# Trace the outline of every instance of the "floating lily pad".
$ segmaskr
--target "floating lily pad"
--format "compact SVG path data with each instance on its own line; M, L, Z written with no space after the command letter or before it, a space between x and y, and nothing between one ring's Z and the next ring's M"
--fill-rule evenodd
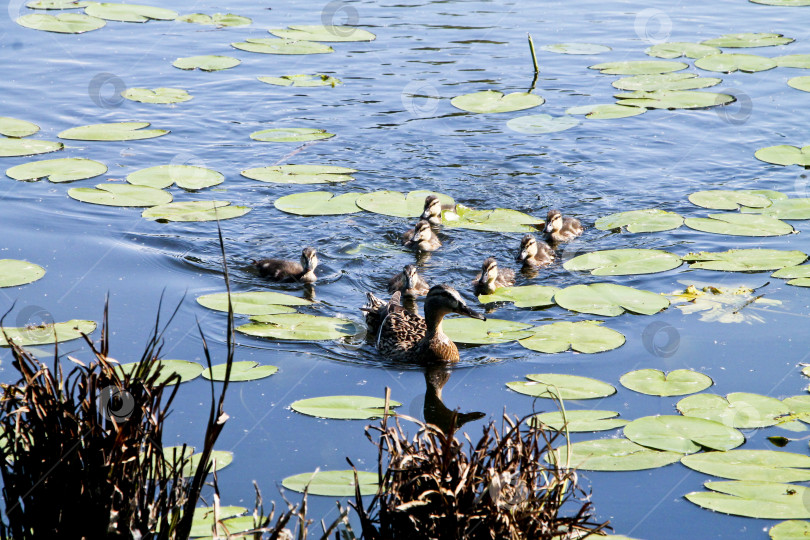
M108 123L87 125L69 129L57 134L60 138L72 140L101 141L126 141L146 139L158 137L168 134L171 131L162 129L144 129L151 125L149 122L119 122L117 123Z
M28 1L25 6L31 9L54 10L58 10L78 8L86 7L89 2L73 0L38 0L34 1Z
M801 91L810 92L810 76L801 76L792 78L787 81L788 86Z
M539 414L531 418L531 425L538 427L547 427L553 430L561 430L566 429L570 432L593 432L610 430L625 426L628 422L618 418L619 413L614 411L596 410L566 410L564 414L558 411Z
M234 313L249 315L270 315L295 312L283 309L286 306L310 305L310 301L303 298L296 297L288 294L271 291L256 291L252 292L230 293ZM228 312L228 292L223 293L216 293L199 296L196 302L207 308L224 312Z
M480 295L478 298L481 303L500 302L514 302L516 307L543 307L550 306L555 304L553 297L559 289L555 287L539 285L526 285L528 286L505 287L499 287L492 294L486 295Z
M25 327L4 327L3 330L7 336L19 346L35 346L68 341L81 338L83 334L91 334L96 328L96 323L92 321L75 319L64 322L33 325L29 325ZM0 346L8 346L6 338L0 332Z
M162 104L170 104L183 102L193 99L184 89L159 87L154 89L142 88L130 88L121 93L123 97L129 100L143 103Z
M525 376L530 381L518 381L506 383L507 387L517 392L534 397L551 398L566 400L573 400L603 398L615 394L617 390L612 385L595 379L575 375L561 374L530 374Z
M36 281L45 275L45 269L38 265L24 260L6 259L0 260L0 287L14 287L30 283Z
M240 532L247 530L253 529L253 517L249 515L251 525L248 529L234 528L231 518L247 512L247 508L236 506L219 506L216 513L213 507L196 507L194 511L191 530L189 535L191 538L211 536L214 525L214 521L215 515L218 519L224 521L218 525L218 534L225 537L229 533ZM227 531L223 526L227 526Z
M589 69L599 70L602 74L617 75L644 75L659 74L679 71L685 69L690 66L682 62L677 62L650 60L644 61L626 61L602 63L590 66Z
M323 215L335 215L355 213L362 210L356 205L356 199L362 194L355 192L351 192L336 196L329 192L323 191L315 191L294 194L281 197L274 202L274 206L281 211L293 214L306 216Z
M691 395L680 400L676 405L677 409L684 415L716 421L731 427L746 429L772 426L778 423L777 417L790 413L788 406L776 398L755 394L738 392L728 394L725 398L719 395L706 393Z
M194 475L198 466L200 465L201 457L201 453L195 453L193 447L186 446L184 455L182 446L174 446L170 447L164 447L163 452L166 459L170 462L181 463L186 455L190 458L183 468L181 473L183 477L190 477ZM209 474L215 471L219 472L230 464L233 459L233 452L218 450L212 450L210 458L211 467Z
M683 57L695 59L714 54L720 54L722 51L716 47L700 43L684 42L666 42L653 45L644 51L650 56L668 59Z
M532 325L514 321L489 318L486 321L466 318L457 318L445 319L443 323L443 329L448 337L455 342L470 344L489 344L504 343L532 336Z
M375 40L376 36L369 31L351 26L319 25L291 25L287 28L273 28L267 31L280 38L296 41L325 42L348 42L371 41Z
M617 316L629 311L637 314L650 315L660 312L669 306L669 301L662 295L647 291L610 283L594 283L587 285L582 284L566 287L556 293L554 298L556 303L566 309L573 311L604 316Z
M272 77L268 76L258 77L258 80L268 84L280 86L307 87L316 87L329 86L334 87L343 83L334 77L323 74L297 74L295 75L286 75L279 77Z
M183 360L161 359L152 365L148 372L141 375L141 380L148 380L157 370L160 365L160 374L155 384L160 384L166 381L175 374L179 376L179 380L175 379L170 382L171 385L192 380L198 377L203 371L203 367L200 363ZM133 362L124 364L116 367L124 374L134 375L139 362Z
M732 451L703 453L684 457L681 461L686 467L710 475L735 480L767 481L788 483L810 481L810 456L787 452L766 450L734 450Z
M576 322L559 322L535 327L534 334L527 338L518 341L524 347L538 352L551 353L565 352L570 349L582 353L594 353L608 351L619 347L624 344L625 338L621 333L601 326L602 321L580 321Z
M683 218L679 214L658 209L643 209L616 213L596 219L595 227L600 230L611 230L626 227L627 231L632 233L655 232L670 230L678 228L683 224Z
M407 195L397 191L375 191L361 195L356 200L357 206L366 211L396 217L417 217L422 214L426 196L433 195L438 197L442 205L455 205L454 199L448 195L428 190L419 190L407 193Z
M642 417L629 423L624 429L624 435L632 441L645 447L687 454L697 452L704 448L721 451L726 451L741 445L745 442L745 437L736 429L714 421L699 418L673 415L663 415Z
M77 34L99 29L105 26L106 22L102 19L95 17L80 13L61 13L56 15L44 14L32 14L24 15L16 19L16 22L22 26L37 30L59 33Z
M682 91L674 90L657 90L652 92L638 91L631 93L619 94L615 96L619 105L644 107L651 109L686 109L705 108L724 105L735 101L734 97L727 94L687 90Z
M634 91L638 90L645 91L668 90L676 91L679 90L691 90L705 88L714 86L722 82L722 79L711 77L698 77L697 74L689 73L665 73L667 74L647 75L641 75L622 78L615 81L612 84L615 88L623 90Z
M292 491L303 492L306 488L308 495L317 495L333 497L355 497L355 474L353 470L337 470L335 471L318 471L290 476L282 480L283 487ZM378 477L377 473L358 471L357 476L361 495L372 495L377 492L378 484Z
M805 264L805 265L785 267L771 274L771 277L787 279L790 280L786 283L789 285L805 287L810 287L810 265Z
M38 132L40 128L37 125L27 121L9 117L0 117L0 135L15 138L21 138L29 136Z
M796 54L792 55L787 55L775 57L774 59L777 63L778 67L783 67L805 69L810 69L810 54ZM810 5L809 1L807 5Z
M232 205L229 201L211 200L204 201L189 201L168 203L148 208L142 212L142 217L159 222L198 222L230 219L243 216L251 211L251 207Z
M800 148L788 145L778 145L760 149L756 151L755 156L759 160L774 164L787 166L788 165L799 165L810 169L810 145Z
M247 178L270 183L297 184L340 183L353 180L352 174L358 171L354 169L338 166L318 165L281 165L247 169L240 173Z
M705 232L739 236L753 236L758 237L779 236L793 233L795 228L779 219L765 215L756 216L743 214L724 213L722 214L711 214L706 218L686 218L683 223L689 228Z
M660 370L652 369L643 369L629 372L621 376L620 383L628 389L647 395L664 396L677 396L697 393L711 386L713 382L711 378L701 373L686 369L677 369L666 374Z
M206 25L214 25L218 27L233 27L249 25L253 22L250 18L229 13L228 14L218 13L210 15L199 13L178 16L176 21Z
M179 15L175 11L168 9L144 5L116 3L107 3L87 2L85 9L86 14L97 18L114 21L141 23L151 20L174 20Z
M765 322L763 318L749 307L762 307L768 305L780 305L781 301L764 298L764 295L754 296L755 290L745 286L733 287L719 287L710 285L699 288L694 285L689 285L685 290L671 295L673 304L685 314L700 312L700 321L727 323L754 322Z
M681 258L674 254L666 251L650 249L615 249L587 253L573 258L564 263L564 269L571 271L591 271L591 274L600 276L609 275L621 275L642 274L662 272L676 268L682 264Z
M477 113L496 113L509 112L527 109L542 105L545 101L541 96L526 92L516 92L505 95L499 91L487 90L458 96L451 99L451 105L457 108L468 112Z
M493 210L476 210L457 203L455 211L444 211L442 215L443 223L447 228L463 228L482 231L505 232L537 232L537 226L544 224L543 220L515 210L498 208Z
M788 266L794 266L802 263L807 259L807 255L799 251L776 250L770 249L734 249L723 252L708 252L690 253L684 256L683 260L689 263L691 268L726 271L755 271L776 270Z
M810 522L797 520L788 520L777 524L769 529L769 538L772 540L800 540L810 538ZM779 0L761 0L755 3L763 3L778 2ZM799 5L810 5L810 0L793 0L796 1L805 1L806 3ZM775 3L772 5L779 5L781 4ZM749 0L753 2L756 0Z
M717 55L706 56L695 61L695 67L709 71L727 73L738 71L750 73L768 70L776 67L776 62L769 58L756 55L744 54L740 54L722 53Z
M282 39L270 38L249 38L244 42L237 42L231 43L232 47L249 52L268 54L293 55L323 54L335 52L332 47L319 43L308 41L294 41Z
M586 43L559 43L555 44L541 46L540 49L550 52L562 54L581 55L591 55L604 53L612 50L610 47L602 45Z
M251 139L264 142L302 142L326 139L334 137L334 133L329 133L322 129L308 128L274 128L255 132L250 135Z
M573 107L566 110L566 114L573 115L578 115L583 114L589 119L615 119L635 116L646 112L647 108L627 105L609 104L596 104L594 105L588 105Z
M637 444L627 439L600 439L580 442L554 449L555 455L554 462L564 464L569 462L568 452L570 448L570 467L575 469L598 471L631 471L658 468L679 461L683 454L675 452L654 450ZM545 460L552 463L550 456L546 455Z
M236 382L251 381L265 378L274 374L278 371L278 367L270 365L259 365L258 362L250 361L237 361L232 363L230 378L230 382ZM209 369L207 368L202 371L202 376L206 379L217 381L224 381L228 364L220 364L214 365Z
M335 419L374 419L383 417L385 410L385 400L381 398L355 395L337 395L297 400L290 405L292 409L303 414L320 418ZM390 400L389 414L394 414L393 408L401 406L399 402Z
M704 487L713 491L692 492L685 495L686 499L701 507L718 512L740 516L767 519L803 519L810 518L810 507L806 504L810 497L810 489L803 486L770 482L742 481L722 481L718 482L706 482Z
M229 69L241 64L241 60L230 56L218 55L203 55L201 56L185 57L177 58L172 64L174 67L185 70L190 70L199 69L202 71L216 71Z
M296 340L334 340L343 337L352 336L357 333L357 329L353 322L347 319L295 313L296 314L258 315L251 318L254 322L239 326L235 329L241 332L253 336L277 339Z
M81 158L60 158L26 163L7 169L6 174L13 179L23 181L29 181L47 178L52 182L67 182L95 177L107 172L107 166L97 161Z
M733 33L724 35L717 38L704 41L701 43L708 46L726 48L744 48L761 47L783 45L793 42L794 39L785 37L781 34L769 33Z
M132 207L146 207L160 205L168 203L172 200L172 194L159 189L143 186L134 186L127 184L109 184L97 184L95 188L71 188L67 194L72 198L87 203L111 206Z
M138 170L129 174L126 179L129 183L134 185L154 187L160 189L167 188L174 184L183 189L190 190L197 190L220 184L224 181L224 176L220 173L211 169L196 166L182 165L160 165Z
M689 195L688 199L691 203L704 208L724 210L737 210L742 206L754 208L764 208L772 205L772 200L766 196L747 190L729 191L731 190L710 190L696 192Z
M34 155L47 153L63 149L63 143L31 139L9 139L0 139L0 157L14 157Z
M572 128L580 124L579 120L571 116L566 115L557 117L553 117L546 114L537 114L517 117L509 120L506 124L508 128L520 133L529 134L539 134L559 132Z
M773 218L795 220L801 220L810 219L810 198L791 198L775 201L766 208L742 208L741 212L746 215L757 214Z

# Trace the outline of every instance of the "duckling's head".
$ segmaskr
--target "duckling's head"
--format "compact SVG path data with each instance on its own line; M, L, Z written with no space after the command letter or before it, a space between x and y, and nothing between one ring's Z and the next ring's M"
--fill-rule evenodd
M318 260L315 248L307 247L303 249L302 254L300 260L301 265L305 272L310 272L314 271L318 264Z
M492 284L498 277L498 267L497 262L494 257L489 257L483 262L480 281Z
M403 273L405 284L405 289L412 289L416 287L418 282L417 266L409 264L403 268Z
M534 236L530 234L526 234L522 239L519 253L516 259L517 261L522 262L534 257L538 252L538 248L536 240Z
M430 224L427 220L421 219L417 223L414 228L414 233L412 239L412 243L419 243L425 241L430 241L433 235L433 232L431 228Z
M425 200L423 212L420 219L431 221L441 222L441 202L437 196L433 195L428 195Z
M427 316L429 311L442 316L448 313L455 313L477 319L486 320L484 315L469 308L466 303L457 291L452 287L446 284L440 284L432 287L427 294L425 302L425 311Z
M550 234L561 230L563 223L562 215L560 211L555 209L552 209L548 211L546 222L545 233Z

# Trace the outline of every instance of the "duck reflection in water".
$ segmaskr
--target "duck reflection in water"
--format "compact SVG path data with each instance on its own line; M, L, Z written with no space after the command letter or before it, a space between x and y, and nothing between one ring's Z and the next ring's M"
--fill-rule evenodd
M482 412L471 412L463 413L447 408L442 399L442 389L449 380L451 372L446 366L429 366L424 372L426 388L423 411L425 423L436 425L444 434L451 435L466 423L483 418L486 415Z

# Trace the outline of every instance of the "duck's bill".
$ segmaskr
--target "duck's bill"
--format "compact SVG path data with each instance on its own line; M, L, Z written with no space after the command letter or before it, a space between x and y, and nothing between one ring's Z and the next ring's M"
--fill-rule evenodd
M551 223L544 228L544 232L546 233L550 233L552 232L552 228Z
M431 213L429 209L426 209L421 215L421 219L428 220L431 218Z
M526 260L528 256L528 252L524 250L520 252L520 254L516 257L516 261L521 262L525 261Z
M466 306L460 306L458 313L469 317L486 321L486 317L481 313L478 312L471 309L465 305Z

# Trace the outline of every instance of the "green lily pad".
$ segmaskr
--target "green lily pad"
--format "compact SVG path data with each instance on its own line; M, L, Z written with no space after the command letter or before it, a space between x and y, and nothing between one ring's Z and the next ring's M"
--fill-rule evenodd
M334 77L323 74L296 74L294 75L286 75L279 77L272 77L268 76L258 77L258 80L267 84L279 86L306 87L316 87L327 86L334 87L343 83Z
M83 33L101 28L106 24L105 20L80 13L61 13L56 15L44 14L33 14L23 15L15 20L21 26L37 30L59 33L74 34Z
M710 55L720 54L722 51L716 47L705 44L688 42L666 42L653 45L645 50L645 53L654 57L669 59L684 57L695 59Z
M60 138L72 140L99 141L126 141L148 139L162 136L167 134L171 131L162 129L143 129L151 125L149 122L119 122L117 123L107 123L82 126L68 129L58 134Z
M556 117L545 114L536 114L517 117L509 120L506 124L508 128L514 131L525 134L539 134L559 132L572 128L580 124L579 120L571 116L567 115Z
M669 305L669 301L662 295L647 291L610 283L594 283L586 285L582 284L566 287L556 293L554 298L556 303L566 309L577 312L605 316L618 316L627 311L638 314L651 315L666 309Z
M533 334L531 324L499 319L489 318L485 321L466 317L444 319L443 328L446 335L454 342L469 344L489 344L504 343L528 337Z
M807 255L799 251L793 251L766 249L734 249L723 252L708 252L690 253L684 256L683 260L690 264L690 268L726 271L755 271L776 270L788 266L794 266L802 263L807 259Z
M224 181L224 176L220 173L211 169L196 166L182 165L160 165L138 170L129 174L126 179L131 185L146 186L161 189L167 188L174 184L185 190L197 190L220 184Z
M123 97L129 100L138 102L156 104L170 104L183 102L193 99L184 89L159 87L154 89L142 88L130 88L121 93Z
M678 462L683 454L675 452L654 450L637 444L627 439L600 439L580 442L560 447L554 450L555 456L553 461L549 455L544 456L546 461L564 464L569 462L568 452L570 448L570 467L578 469L596 471L630 471L652 469Z
M249 315L271 315L294 312L282 308L286 306L295 306L312 304L309 300L282 293L271 291L256 291L252 292L230 293L234 313ZM207 308L224 312L228 312L228 292L223 293L216 293L199 296L196 302Z
M198 222L230 219L243 216L251 211L251 207L232 205L229 201L211 200L203 201L187 201L164 204L148 208L142 212L142 217L159 222Z
M764 208L772 205L772 200L766 196L746 190L731 191L729 190L710 190L696 192L689 195L688 200L695 205L705 208L723 210L737 210L742 206L754 208Z
M805 264L805 265L785 267L771 274L771 277L787 279L790 280L786 283L789 285L805 287L810 287L810 265Z
M801 91L810 92L810 76L801 76L792 78L787 81L788 86Z
M791 55L787 55L775 57L774 59L777 63L778 67L783 67L805 69L810 69L810 54L795 54Z
M563 266L568 271L591 271L591 274L599 276L610 275L625 275L654 273L666 271L676 268L682 264L681 258L674 254L666 251L650 249L616 249L591 252L577 256L565 262Z
M772 540L800 540L810 538L810 522L797 520L788 520L780 523L772 527L769 531L769 538ZM767 3L771 1L775 2L779 0L765 0L756 3ZM810 5L810 0L798 0L807 2L801 5ZM749 0L753 2L755 0Z
M780 305L781 301L766 298L762 295L755 296L755 289L743 286L733 287L722 287L710 284L702 287L698 287L692 284L682 291L677 292L671 295L673 304L685 314L701 313L700 321L727 323L754 322L764 322L763 318L749 308L771 305Z
M303 414L320 418L333 419L364 419L369 420L383 417L385 410L385 400L381 398L355 395L336 395L297 400L290 405L292 409ZM395 414L392 409L401 406L399 402L390 400L389 414Z
M250 336L276 339L297 340L332 340L355 335L358 331L353 322L347 319L295 313L296 314L258 315L251 318L254 322L239 326L235 329Z
M10 168L6 172L7 176L19 181L29 181L47 178L52 182L67 182L95 177L108 171L107 166L97 161L81 158L60 158L26 163Z
M114 21L141 23L151 20L174 20L179 15L175 11L168 9L144 5L116 3L107 3L87 2L85 9L86 14L97 18Z
M774 164L787 166L788 165L799 165L810 169L810 145L800 148L788 145L777 145L760 149L756 151L755 156L759 160Z
M669 90L675 91L682 90L691 90L705 88L714 86L722 82L722 79L713 77L698 77L697 74L689 73L665 73L667 74L647 75L641 75L621 78L611 84L616 88L622 90L634 91L639 90L644 91Z
M575 375L561 374L530 374L525 376L530 381L518 381L506 383L507 387L517 392L534 397L551 398L566 400L573 400L603 398L615 394L617 390L612 385L595 379Z
M160 359L158 362L154 363L147 373L142 375L140 379L147 379L160 367L160 374L156 382L158 384L165 382L175 374L179 376L180 380L174 379L170 384L175 384L192 380L198 377L203 371L203 367L200 363L184 360ZM133 362L116 366L120 373L132 375L136 370L140 362Z
M753 236L758 237L779 236L793 233L795 228L779 219L765 215L755 216L748 214L740 214L725 213L721 214L711 214L706 218L686 218L683 223L689 228L705 232L739 236Z
M686 109L705 108L724 105L734 102L736 98L727 94L687 90L683 91L671 90L657 90L651 92L639 91L616 95L618 105L645 107L649 109Z
M5 287L14 287L27 284L36 281L45 275L45 269L38 265L24 260L6 259L0 260L0 288Z
M774 201L771 205L766 208L742 208L741 212L746 215L757 214L773 218L795 220L801 220L810 219L810 198L792 198L788 199Z
M600 230L606 230L619 229L626 226L627 231L632 233L655 232L670 230L679 228L683 223L683 218L679 214L658 209L643 209L616 213L596 219L595 227Z
M545 101L541 96L526 92L515 92L506 95L498 91L492 90L482 91L458 96L451 99L451 105L457 108L468 112L477 113L496 113L509 112L527 109L542 105Z
M594 353L608 351L622 346L626 338L619 332L601 326L602 321L579 321L577 322L558 322L536 327L533 335L527 338L519 340L520 345L531 350L547 353L553 353L564 352L570 349L582 353Z
M763 450L734 450L725 452L711 452L686 456L680 461L688 468L710 475L735 480L767 481L785 483L810 481L810 456L781 451Z
M346 193L336 196L329 192L323 191L315 191L294 194L281 197L274 202L274 206L281 211L293 214L306 216L323 215L337 215L354 213L362 211L356 204L356 199L362 194L355 192Z
M769 33L733 33L724 35L717 38L704 41L701 43L708 46L726 48L744 48L761 47L783 45L793 42L794 39L785 37L781 34Z
M709 71L727 73L732 73L736 71L751 73L769 70L776 67L776 62L769 58L756 55L744 54L740 54L723 53L716 55L706 56L695 61L695 67Z
M171 463L172 461L181 462L186 455L190 458L183 468L181 473L183 477L190 477L194 475L201 460L201 454L194 452L194 447L186 446L184 455L182 446L174 446L170 447L164 447L164 457ZM210 457L212 465L209 474L215 471L219 472L230 464L233 459L233 452L218 450L213 450Z
M642 417L629 423L624 429L624 435L632 441L645 447L685 454L697 452L704 448L721 451L726 451L741 445L746 441L742 433L735 429L718 422L699 418L674 415L662 415Z
M40 128L37 125L27 121L9 117L0 117L0 135L15 138L21 138L29 136L38 132Z
M711 378L701 373L686 369L677 369L666 374L662 371L654 369L642 369L629 372L621 376L620 383L628 389L647 395L664 396L677 396L697 393L711 386L713 382Z
M442 215L443 224L449 228L463 228L482 231L505 232L537 232L537 226L544 224L543 220L515 210L498 208L491 210L476 210L457 203L455 211L444 211Z
M82 8L86 6L88 2L73 0L38 0L34 1L28 1L25 6L31 9L52 10L58 10L78 8Z
M561 411L538 414L531 418L531 425L535 427L545 427L561 431L566 428L569 432L593 432L610 430L625 426L628 422L618 418L619 413L614 411L596 410L566 410L564 415Z
M249 52L268 54L291 55L302 55L331 53L335 50L330 46L319 43L308 41L294 41L282 39L270 38L249 38L242 42L237 42L231 43L231 47Z
M810 507L806 504L810 496L810 489L803 486L770 482L742 481L721 481L717 482L706 482L704 487L713 491L692 492L685 495L686 499L699 506L717 512L740 516L767 519L801 519L810 518Z
M202 71L216 71L229 69L241 64L241 60L230 56L218 55L203 55L201 56L185 57L177 58L172 64L174 67L185 70L190 70L199 69Z
M23 327L4 327L3 330L7 336L19 346L35 346L68 341L81 338L83 334L91 334L96 328L96 323L92 321L74 319L65 322L34 325ZM6 339L0 332L0 347L9 345Z
M560 290L555 287L539 285L526 285L528 286L505 287L499 287L492 294L486 295L480 295L478 298L481 303L500 302L514 302L516 307L543 307L550 306L555 304L553 297Z
M228 533L241 532L249 529L236 529L232 527L230 518L243 514L248 511L245 507L233 506L218 506L216 514L213 507L196 507L194 511L191 530L189 536L192 538L210 536L214 526L214 521L215 515L219 520L223 520L228 528L226 532L221 523L218 528L218 533L222 536L227 536ZM250 517L252 522L252 516L244 516ZM250 529L254 528L251 525Z
M250 18L229 13L225 14L221 13L217 13L210 15L199 13L178 16L176 21L206 25L213 25L219 27L233 27L250 25L253 21Z
M562 54L583 55L591 55L604 53L612 50L610 47L602 45L586 43L556 43L558 44L545 45L540 47L542 50L554 53Z
M332 138L335 134L329 133L322 129L308 128L275 128L255 132L250 135L251 139L264 142L302 142Z
M272 28L267 31L280 38L296 41L323 42L349 42L372 41L377 38L374 34L366 30L350 26L318 25L291 25L287 28Z
M358 171L347 167L323 165L296 165L269 166L244 170L240 173L247 178L270 183L293 184L311 184L326 183L335 184L353 180L352 174Z
M134 186L127 184L110 184L97 184L95 188L71 188L67 194L72 198L87 203L111 206L132 207L146 207L166 204L172 200L172 194L159 189L143 186Z
M247 532L259 528L258 519L254 520L254 516L250 515L235 517L228 517L222 513L223 507L219 508L217 528L217 538L225 538L229 537L242 540L249 538L251 535L240 536L239 533ZM190 538L201 537L208 539L212 538L212 532L214 529L214 519L213 508L209 508L208 519L204 521L196 519L196 512L202 508L195 509L195 519L192 523ZM243 508L238 514L245 513ZM224 507L225 508L242 508L240 507Z
M810 0L749 0L750 2L759 4L776 6L789 7L797 7L810 6Z
M64 147L62 143L42 140L28 139L0 139L0 157L14 157L27 156L47 153L60 150Z
M589 69L599 70L602 74L617 75L644 75L659 74L679 71L685 69L690 66L682 62L677 62L650 60L644 61L626 61L602 63L590 66Z
M746 429L772 426L778 423L777 417L790 413L789 407L776 398L756 394L737 392L728 394L725 398L719 395L706 393L691 395L680 400L676 405L677 409L684 415L716 421L731 427Z
M578 115L583 114L589 119L615 119L636 116L647 111L647 108L627 105L611 104L596 104L594 105L588 105L573 107L566 110L566 114L573 115Z
M230 378L230 382L236 382L251 381L265 378L274 374L278 371L278 367L270 365L259 365L258 362L250 361L237 361L232 363ZM227 368L227 364L219 364L203 370L201 375L206 379L217 381L224 381Z
M284 488L303 493L306 488L308 495L317 495L333 497L355 497L355 474L353 470L336 470L334 471L318 471L290 476L281 480ZM358 471L357 476L361 495L372 495L377 492L378 484L378 477L377 473Z
M436 196L440 201L442 205L455 205L454 199L448 195L428 190L417 190L405 194L395 191L375 191L361 195L356 200L357 206L366 211L396 217L418 217L423 213L425 198L430 195Z

